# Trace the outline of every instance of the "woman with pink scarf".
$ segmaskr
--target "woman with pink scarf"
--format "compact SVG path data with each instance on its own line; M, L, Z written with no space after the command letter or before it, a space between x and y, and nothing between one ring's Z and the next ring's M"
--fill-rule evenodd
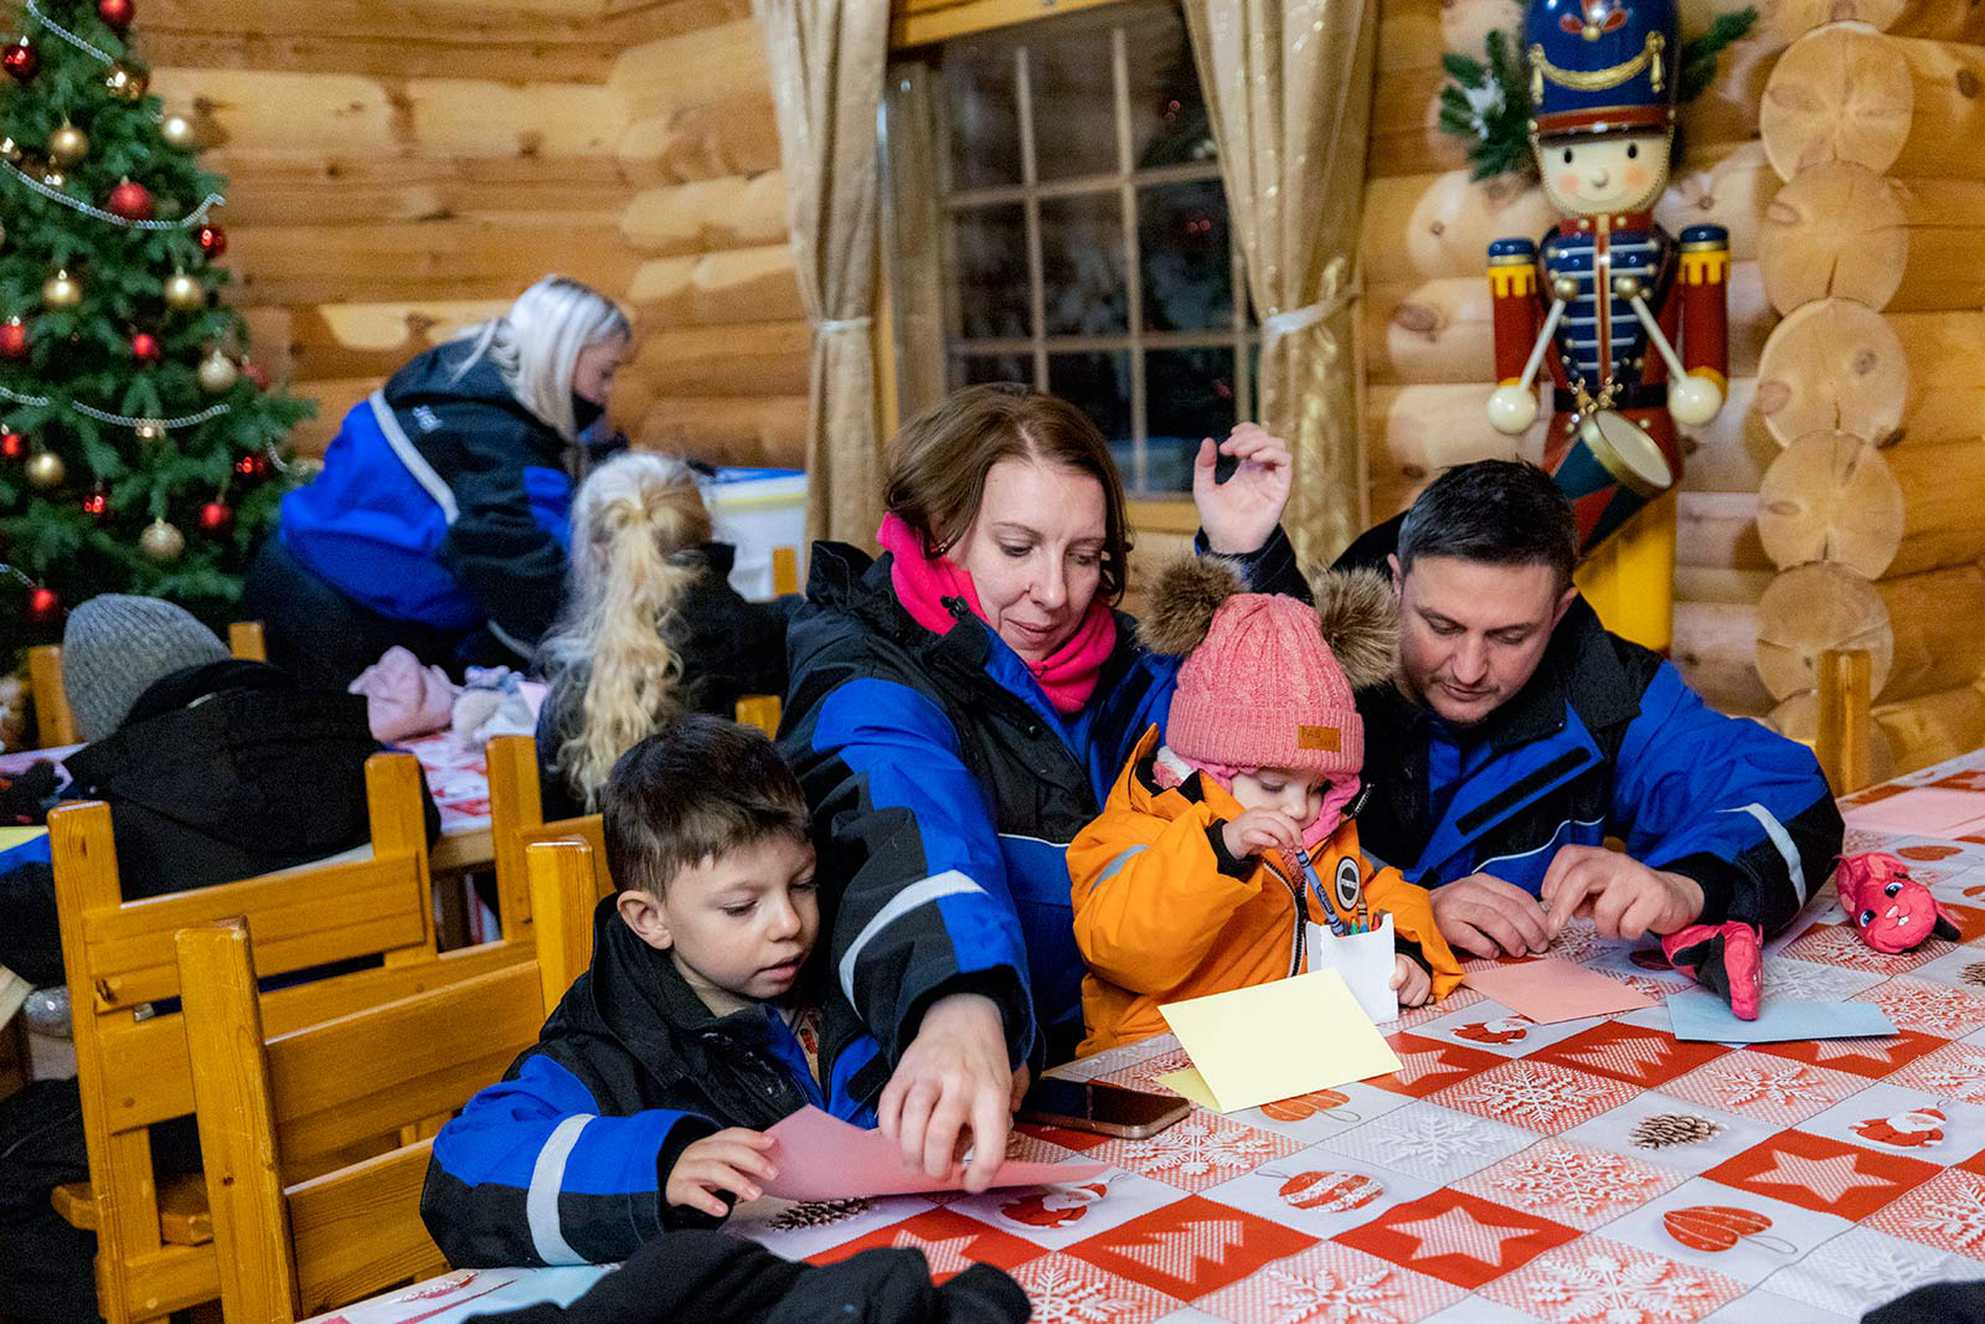
M891 450L879 559L840 543L815 545L808 599L789 630L790 685L781 747L807 789L831 929L826 972L880 1040L891 1072L877 1081L880 1127L900 1144L905 1161L939 1177L969 1143L968 1189L982 1190L996 1168L1030 1068L1070 1057L1079 1035L1082 961L1074 941L1066 847L1098 811L1139 736L1166 719L1179 661L1139 647L1133 620L1113 610L1124 589L1129 543L1122 484L1101 432L1073 405L1020 387L972 387L904 425ZM1201 550L1235 558L1254 591L1309 596L1279 522L1292 482L1287 446L1246 422L1221 442L1203 441L1193 471ZM1235 462L1232 475L1215 481L1221 456Z

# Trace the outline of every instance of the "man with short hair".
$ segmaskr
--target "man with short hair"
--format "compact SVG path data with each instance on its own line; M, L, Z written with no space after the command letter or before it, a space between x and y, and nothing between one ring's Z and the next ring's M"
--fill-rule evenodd
M1829 872L1843 842L1841 815L1811 752L1754 722L1712 712L1662 657L1606 631L1571 582L1577 541L1570 507L1545 473L1527 463L1493 460L1455 467L1432 482L1407 513L1364 534L1338 565L1386 565L1400 594L1401 642L1394 683L1358 695L1367 733L1364 779L1372 794L1357 820L1365 849L1433 891L1436 922L1450 944L1480 956L1541 952L1574 914L1590 913L1602 937L1660 936L1669 958L1729 998L1738 1016L1756 1016L1762 937L1786 926Z

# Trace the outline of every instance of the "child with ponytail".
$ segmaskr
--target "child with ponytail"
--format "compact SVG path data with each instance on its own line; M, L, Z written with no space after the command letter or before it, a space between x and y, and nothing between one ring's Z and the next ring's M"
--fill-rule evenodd
M635 450L614 457L586 476L573 505L570 583L563 615L540 649L550 689L536 735L546 818L592 812L618 756L679 714L698 711L729 717L744 694L784 694L786 679L785 630L792 602L748 603L728 583L735 548L711 540L711 523L691 469L679 459Z

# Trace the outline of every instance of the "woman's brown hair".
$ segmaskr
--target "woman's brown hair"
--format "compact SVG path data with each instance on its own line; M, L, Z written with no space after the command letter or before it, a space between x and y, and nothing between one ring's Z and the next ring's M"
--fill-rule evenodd
M1104 436L1084 413L1064 400L1013 383L968 387L910 420L900 429L890 456L885 497L887 508L918 533L929 556L944 555L976 520L989 471L1002 459L1023 458L1064 466L1092 476L1101 484L1105 498L1105 525L1099 596L1113 606L1123 595L1130 545L1122 482Z

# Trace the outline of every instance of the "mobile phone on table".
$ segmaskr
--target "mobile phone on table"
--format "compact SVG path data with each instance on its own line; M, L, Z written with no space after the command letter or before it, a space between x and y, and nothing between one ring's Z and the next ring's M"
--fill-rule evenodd
M1089 1131L1125 1139L1143 1139L1159 1133L1189 1115L1191 1103L1182 1097L1136 1090L1104 1082L1067 1080L1049 1077L1037 1081L1023 1100L1020 1114L1023 1120Z

